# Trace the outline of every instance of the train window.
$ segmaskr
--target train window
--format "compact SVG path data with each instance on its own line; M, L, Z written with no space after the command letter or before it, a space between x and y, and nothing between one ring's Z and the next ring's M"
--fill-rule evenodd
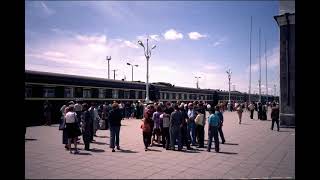
M172 93L172 98L170 99L176 99L176 93Z
M71 87L65 87L64 90L64 97L69 98L73 98L74 94L74 89Z
M187 94L183 94L184 96L184 100L188 99L187 96Z
M167 93L163 93L163 99L167 99Z
M44 87L46 88L43 88L43 97L55 97L55 91L53 87L52 88L48 87Z
M119 90L118 98L121 99L125 98L124 97L124 90Z
M169 99L172 99L173 95L172 93L169 93Z
M83 98L91 98L91 93L90 89L83 89Z
M106 89L99 89L99 98L105 98L106 94Z
M163 94L164 93L160 92L160 99L163 99Z
M201 96L201 100L204 100L204 96L202 94Z
M130 90L130 97L128 98L132 99L136 99L136 96L134 95L136 95L134 90Z
M30 87L26 87L25 90L25 97L32 97L32 88Z
M116 89L112 89L112 98L117 99L118 97L118 90Z
M78 98L82 98L83 96L83 89L80 87L76 87L75 90L75 97Z
M143 91L138 91L139 94L138 99L143 99L142 92Z
M124 91L124 99L130 99L130 91Z
M139 91L135 91L135 99L139 99Z
M145 99L146 97L146 92L144 91L142 91L142 99Z
M106 89L106 98L112 98L112 89Z

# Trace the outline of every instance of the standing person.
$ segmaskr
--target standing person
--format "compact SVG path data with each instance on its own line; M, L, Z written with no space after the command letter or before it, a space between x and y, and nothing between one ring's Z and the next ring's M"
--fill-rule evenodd
M191 142L192 146L195 146L196 141L195 128L195 123L194 121L196 117L196 114L192 103L189 103L188 106L189 110L188 111L188 133L190 134Z
M187 110L185 109L185 105L182 103L180 106L180 110L182 114L183 119L182 120L182 127L180 128L181 134L181 136L182 146L186 145L187 149L187 150L191 150L192 148L190 147L190 143L188 135L187 127L187 123L188 119Z
M75 106L74 104L74 109L77 116L77 122L80 127L81 118L82 110L82 106L78 100L77 99Z
M156 112L153 113L152 119L154 123L154 125L152 137L152 143L155 139L155 136L158 136L156 137L156 141L159 145L160 141L160 136L161 132L160 125L160 119L161 111L162 111L160 106L157 106Z
M241 123L243 110L241 104L239 104L235 107L236 109L238 115L239 123L240 125Z
M47 99L44 103L44 107L43 105L44 111L44 115L45 123L44 125L50 126L51 124L51 109L52 109L51 105Z
M150 137L152 137L154 125L154 122L152 118L153 116L154 111L155 113L154 106L152 105L148 105L146 109L145 110L144 114L144 118L147 118L150 122L150 129L151 127ZM152 146L153 146L153 141L150 139L151 144L149 145Z
M67 106L65 103L60 109L61 114L60 125L59 129L62 130L62 142L65 146L65 149L68 150L69 150L68 143L68 139L67 132L65 126L65 117L67 110Z
M141 126L142 131L143 135L143 140L145 148L145 152L146 151L150 150L148 148L151 143L151 130L152 132L150 124L151 122L150 123L150 118L145 118L141 121L143 122Z
M91 116L89 111L88 110L88 104L84 103L82 106L83 111L82 120L82 129L83 139L85 147L85 150L89 151L90 149L91 133L92 130L90 125L92 122Z
M174 112L171 113L170 122L170 135L171 149L175 151L175 143L177 139L178 147L178 151L181 151L182 149L181 137L181 133L180 129L182 126L182 118L183 120L182 114L179 110L179 109L178 105L175 105L174 108Z
M277 131L279 131L279 106L275 104L277 103L273 102L271 110L271 114L272 122L271 130L273 130L274 124L275 121L277 125Z
M203 135L204 129L204 115L200 109L197 110L197 115L195 119L196 129L197 135L196 133L198 144L198 148L204 148L204 133Z
M170 114L168 113L168 109L165 109L163 114L160 115L160 120L161 118L163 123L162 132L163 148L166 148L167 151L169 149L170 141L169 127L170 123Z
M90 139L92 143L94 140L94 131L95 115L94 108L94 104L92 101L91 106L88 110L90 114L91 120L89 125L91 130L90 133Z
M122 117L121 111L120 111L118 103L113 103L112 105L112 109L110 113L110 148L112 148L112 152L115 152L114 147L115 149L115 145L117 146L117 150L120 150L119 142L120 142L119 136L120 132L120 129Z
M262 120L262 105L260 101L258 104L258 119L261 120Z
M217 114L212 111L214 110L210 110L209 113L210 114L208 118L208 144L207 151L210 152L211 150L212 138L214 138L215 147L215 151L218 152L220 151L219 146L218 129L220 119L219 118Z
M224 120L223 115L221 111L219 106L216 106L215 109L215 111L219 118L220 122L219 121L218 132L219 134L221 139L221 143L224 144L225 142L225 140L224 135L222 130L223 122Z
M71 144L72 139L74 144L75 149L74 154L78 154L79 152L77 148L77 139L81 134L80 128L79 127L77 123L76 116L73 105L71 105L70 107L69 105L68 111L65 116L66 127L68 139L68 147L70 151L70 153L72 153Z
M250 118L253 119L254 111L254 107L253 102L251 102L248 107L248 108L250 112Z

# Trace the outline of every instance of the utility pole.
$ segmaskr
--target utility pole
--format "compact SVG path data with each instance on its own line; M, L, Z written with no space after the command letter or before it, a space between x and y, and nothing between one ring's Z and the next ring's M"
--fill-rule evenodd
M114 72L114 81L115 79L115 72L118 71L117 69L113 69L115 70L111 70Z
M261 30L259 27L259 102L261 102L261 55L260 51L261 47L261 39L260 38L261 34Z
M267 65L268 67L267 60L267 56L266 52L267 46L267 42L265 39L265 55L266 69L266 95L268 95L268 87L267 74Z
M109 63L111 59L111 56L107 56L106 59L108 62L108 79L110 79L110 70L109 72L110 67L110 63Z
M251 102L251 53L252 39L252 17L251 15L251 19L250 34L250 69L249 84L249 102Z
M196 80L197 78L197 83L196 84L198 90L199 88L199 86L198 79L202 77L199 77L195 76Z

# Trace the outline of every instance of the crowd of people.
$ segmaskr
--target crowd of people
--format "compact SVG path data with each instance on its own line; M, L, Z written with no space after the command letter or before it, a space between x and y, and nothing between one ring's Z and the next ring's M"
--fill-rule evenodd
M66 150L76 154L80 152L77 147L81 134L85 146L84 150L90 150L90 143L95 142L94 138L98 129L110 129L110 147L114 153L115 149L120 150L120 135L121 119L135 117L142 120L141 127L144 147L147 152L150 146L159 145L168 150L176 150L181 151L184 145L188 151L194 148L190 146L195 146L198 148L205 148L204 144L205 131L204 127L208 122L208 130L207 128L208 137L207 152L211 150L212 139L214 139L214 148L216 152L220 152L219 143L219 136L223 145L225 140L222 128L223 126L223 112L226 108L225 104L221 103L213 107L209 104L205 104L201 102L193 102L185 103L181 102L171 103L155 103L144 106L141 102L126 105L122 103L113 102L108 104L106 103L99 105L95 103L90 104L71 101L62 106L60 110L62 114L59 129L63 131L62 139ZM258 118L263 120L268 107L263 108L262 103L251 103L247 106L246 104L235 103L233 109L237 112L238 116L239 124L241 124L243 111L247 109L250 111L250 118L253 119L253 110L258 111ZM272 124L271 129L273 129L275 121L279 132L279 108L276 103L272 103L271 111ZM75 148L70 148L73 142ZM206 111L210 113L206 118Z

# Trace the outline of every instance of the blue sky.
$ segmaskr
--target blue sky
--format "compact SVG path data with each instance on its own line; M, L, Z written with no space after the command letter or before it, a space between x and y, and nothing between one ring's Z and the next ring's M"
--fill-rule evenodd
M250 16L253 16L252 49L252 92L258 92L257 88L259 75L258 56L259 46L258 29L261 28L262 89L265 93L265 40L267 40L268 80L269 94L273 92L274 83L279 87L279 29L273 17L279 13L279 1L255 1L251 2L241 1L175 1L135 1L131 2L121 1L96 1L92 2L86 1L26 1L25 10L25 69L32 70L91 76L100 77L107 77L107 67L106 56L112 56L110 63L111 69L118 69L116 79L122 79L125 75L127 80L131 80L131 67L125 64L128 62L139 65L134 71L134 80L146 81L146 62L143 52L143 48L138 45L136 41L141 40L146 44L146 38L149 34L150 45L156 44L157 46L152 52L149 65L150 82L169 82L177 86L196 87L196 80L193 76L201 76L199 83L200 88L222 89L228 90L227 68L232 69L232 83L237 91L248 92L249 76L249 51L250 29Z

